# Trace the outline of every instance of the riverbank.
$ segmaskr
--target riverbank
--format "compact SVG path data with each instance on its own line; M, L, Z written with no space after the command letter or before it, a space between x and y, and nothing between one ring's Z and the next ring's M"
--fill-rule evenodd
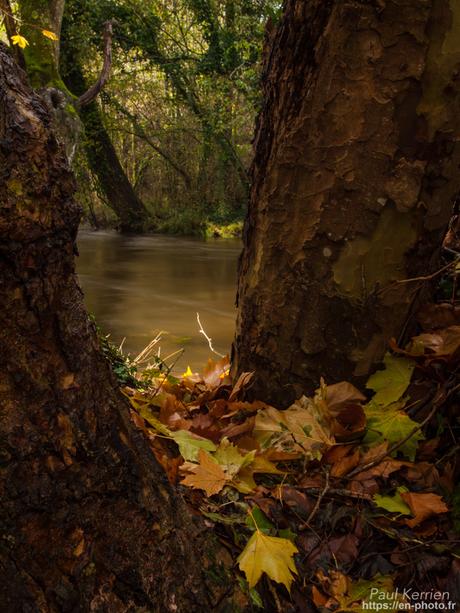
M170 236L185 237L208 238L242 238L244 219L240 218L229 220L218 221L212 220L197 220L195 217L184 214L161 220L157 220L150 230L146 229L146 234L161 234ZM112 230L117 231L118 225L118 221L111 211L104 207L103 210L89 212L85 211L80 228L87 231Z

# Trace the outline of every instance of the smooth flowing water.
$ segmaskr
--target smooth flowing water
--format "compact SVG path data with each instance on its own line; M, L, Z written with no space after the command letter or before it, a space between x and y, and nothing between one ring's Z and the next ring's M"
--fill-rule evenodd
M79 233L78 243L80 256L77 260L77 269L88 309L104 332L118 345L126 337L122 350L134 357L161 331L165 332L159 344L163 358L183 347L185 351L173 369L177 372L189 364L193 370L201 370L209 357L219 358L211 353L207 341L200 332L196 315L198 311L204 331L211 337L214 349L223 354L229 353L234 332L237 259L241 249L241 241L220 239L205 241L168 237L159 235L130 237L107 231L92 232L83 230Z

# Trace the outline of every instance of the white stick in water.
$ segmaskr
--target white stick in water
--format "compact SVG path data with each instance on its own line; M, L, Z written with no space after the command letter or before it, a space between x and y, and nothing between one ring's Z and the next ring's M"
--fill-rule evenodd
M201 323L199 314L197 311L197 321L199 325L199 331L206 339L208 343L210 350L214 353L222 358L226 356L218 352L213 348L212 344L212 340L205 332Z

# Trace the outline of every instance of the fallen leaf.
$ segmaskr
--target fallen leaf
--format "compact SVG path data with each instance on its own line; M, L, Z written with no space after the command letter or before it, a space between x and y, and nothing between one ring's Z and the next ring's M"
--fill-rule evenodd
M367 382L366 387L376 392L371 402L376 405L387 406L399 400L403 395L409 385L415 365L414 362L400 357L395 357L388 353L384 357L385 369L378 371L371 376Z
M424 305L417 314L417 319L424 330L433 330L437 328L446 328L455 325L460 325L460 306L455 306L450 303L443 303L439 304L428 304Z
M198 458L200 463L191 469L193 474L187 475L180 483L191 487L204 490L208 496L219 493L227 483L231 477L225 474L222 468L213 460L211 456L202 449L199 449Z
M363 442L370 444L379 443L386 441L391 445L399 442L406 437L417 428L419 424L411 419L402 409L403 403L397 402L388 405L382 406L375 404L373 399L365 408L367 419L367 432ZM420 430L414 433L406 442L399 447L399 451L411 460L415 459L418 441L422 440L424 437Z
M298 515L303 518L307 518L313 509L314 507L314 501L304 493L290 486L278 486L277 490L273 491L273 495L284 504L294 511Z
M398 513L404 515L411 515L411 510L405 502L402 497L402 493L407 492L407 488L398 488L393 496L387 495L380 495L378 494L374 495L374 501L375 505L388 511L392 513Z
M409 353L413 351L415 346L418 347L423 347L425 353L430 353L438 357L443 357L450 356L457 352L460 347L460 325L456 325L433 332L428 332L412 338L411 342L408 348Z
M361 481L377 477L381 478L386 479L393 473L400 469L404 466L408 466L412 465L408 462L404 462L388 457L383 459L380 463L366 470L359 473L354 476L354 480Z
M233 477L243 468L254 462L255 455L256 451L252 451L244 455L242 455L237 447L226 438L225 438L220 442L219 446L213 455L213 459L220 465L228 476Z
M290 591L291 585L294 578L293 573L297 573L293 557L298 551L297 547L288 539L264 535L261 531L256 530L250 539L238 558L238 563L240 568L245 574L250 587L254 587L260 579L262 573L266 573L270 579L283 584Z
M256 417L253 434L262 447L274 447L282 451L295 452L302 456L313 458L320 458L324 449L335 444L325 418L317 404L304 396L284 411L280 411L272 407L259 411Z
M339 459L333 463L330 473L331 477L340 477L345 475L358 465L359 461L359 449L354 449L349 453L345 454Z
M355 404L366 400L366 398L358 389L348 382L339 382L339 383L327 386L326 391L326 402L331 414L335 416L341 412L344 407L350 404Z
M235 401L240 394L244 389L244 388L248 386L253 378L254 374L253 372L243 372L239 377L228 399L230 403L231 402Z
M254 474L260 473L271 474L284 474L274 464L261 455L256 455L251 464L248 465L241 468L238 473L233 479L231 485L240 492L246 494L252 492L257 486L257 485L254 479Z
M366 425L366 417L363 406L357 404L353 404L349 405L345 405L340 413L332 420L331 429L334 438L339 442L348 442L357 439L364 433Z
M185 460L190 461L195 461L198 459L200 450L212 451L216 451L216 446L212 441L198 437L187 431L180 430L175 432L170 432L171 438L175 441L179 448L180 453Z
M405 520L405 523L412 528L418 525L428 518L440 514L450 511L440 495L429 493L422 493L406 492L400 494L405 503L409 506L414 518Z
M312 589L312 599L315 606L320 608L325 606L328 600L328 597L326 596L321 592L313 584Z
M227 376L230 363L227 355L216 362L210 358L203 372L203 379L205 383L208 388L212 388L216 387L222 383L223 376Z
M359 540L355 534L348 534L330 539L328 545L330 550L334 557L334 560L339 564L349 564L358 558L358 548Z

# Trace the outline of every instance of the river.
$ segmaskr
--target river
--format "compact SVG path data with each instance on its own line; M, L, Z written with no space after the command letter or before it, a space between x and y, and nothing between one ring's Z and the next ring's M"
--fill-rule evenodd
M229 353L234 332L237 259L241 249L241 242L236 239L214 239L205 241L156 235L142 236L123 236L111 231L93 231L81 230L78 237L79 257L77 261L77 270L89 312L94 315L99 326L118 345L124 340L123 351L134 357L162 330L162 339L158 344L163 358L183 347L184 352L175 365L174 372L182 371L189 364L194 371L200 370L211 356L217 359L211 352L207 341L200 332L196 314L199 313L203 329L212 340L213 348L221 354Z

